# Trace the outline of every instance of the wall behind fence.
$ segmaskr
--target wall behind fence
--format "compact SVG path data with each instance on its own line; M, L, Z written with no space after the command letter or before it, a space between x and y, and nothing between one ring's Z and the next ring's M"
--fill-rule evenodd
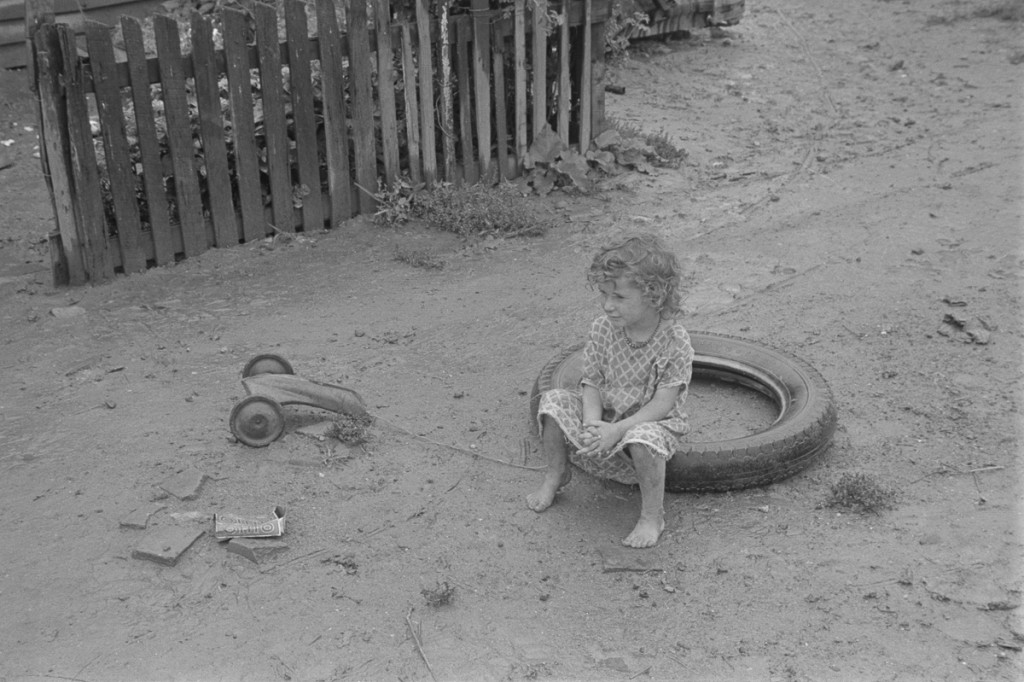
M59 235L51 240L56 279L75 284L99 281L197 255L209 248L236 245L280 231L317 230L375 210L379 182L389 187L402 176L416 183L467 182L519 175L531 140L550 127L566 144L587 148L603 117L603 27L610 2L582 0L549 6L547 14L530 10L533 3L519 0L507 10L491 9L487 0L470 0L469 12L448 16L432 15L429 0L412 0L393 14L389 0L356 3L340 12L332 0L285 0L278 7L257 3L248 11L228 9L216 18L194 14L182 25L167 16L154 16L151 27L125 16L116 29L92 21L85 24L86 57L79 57L73 27L43 21L32 34L36 79L39 92L44 161L52 191Z

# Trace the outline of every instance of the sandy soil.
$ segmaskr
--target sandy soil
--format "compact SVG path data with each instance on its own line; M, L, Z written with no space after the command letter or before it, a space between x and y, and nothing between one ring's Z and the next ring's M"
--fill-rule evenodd
M93 288L53 290L39 242L52 223L33 148L33 121L21 74L0 75L0 153L14 164L0 171L0 509L0 680L256 680L427 679L1016 680L1022 678L1020 497L1022 22L984 16L986 1L863 2L782 0L750 4L744 22L723 34L647 44L610 73L627 93L607 96L610 114L650 132L662 130L691 153L683 169L611 177L591 196L552 195L544 203L558 224L545 238L466 245L416 226L388 232L360 220L326 233L239 247ZM662 234L687 263L688 327L749 337L793 352L819 368L834 390L841 424L828 454L804 473L760 490L668 497L668 532L655 550L628 553L617 544L635 521L638 492L578 475L559 502L542 516L525 509L524 496L539 482L541 460L529 436L528 395L539 368L557 351L581 337L596 308L582 276L593 250L621 231L642 228ZM329 414L290 406L285 437L258 451L233 441L226 419L243 392L238 372L261 351L284 354L300 375L357 389L377 418L367 445L354 448L297 432ZM278 504L287 508L286 549L257 563L225 549L210 534L213 513L265 514ZM894 510L864 515L822 506L832 483L854 471L873 475L900 492ZM132 557L148 533L171 529L203 533L172 567ZM180 473L205 476L193 499L181 499L160 487ZM441 271L395 261L397 248L424 250L447 262ZM451 603L432 607L423 592L449 586ZM133 514L155 510L144 530L122 525ZM976 334L945 322L953 314Z

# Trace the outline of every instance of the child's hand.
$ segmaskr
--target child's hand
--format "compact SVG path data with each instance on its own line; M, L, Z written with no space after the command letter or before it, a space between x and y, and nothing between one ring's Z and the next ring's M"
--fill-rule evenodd
M584 446L578 451L582 454L596 454L609 451L614 448L623 435L620 428L616 424L597 420L584 422L584 433L581 439Z

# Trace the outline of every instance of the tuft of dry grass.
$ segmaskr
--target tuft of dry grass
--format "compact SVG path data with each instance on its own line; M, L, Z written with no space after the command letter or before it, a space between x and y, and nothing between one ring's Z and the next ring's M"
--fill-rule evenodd
M847 472L841 475L837 481L831 485L829 494L824 503L825 507L847 509L860 513L875 513L894 508L899 493L893 488L880 483L875 476L861 472L851 473Z
M356 416L340 412L326 435L336 437L341 442L351 445L361 445L369 441L369 429L372 423L372 418L367 415Z

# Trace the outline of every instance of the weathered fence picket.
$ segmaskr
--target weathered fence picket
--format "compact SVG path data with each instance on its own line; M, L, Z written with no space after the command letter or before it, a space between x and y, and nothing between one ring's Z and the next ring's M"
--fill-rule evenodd
M379 186L392 187L404 176L414 183L495 181L522 173L532 139L551 128L566 143L584 152L601 124L601 26L608 15L608 0L568 0L537 5L527 0L499 6L487 0L465 0L450 17L428 0L353 2L341 16L334 0L283 0L279 7L256 2L248 10L226 9L216 18L195 13L182 28L171 16L152 16L151 53L146 53L146 32L138 18L122 17L116 47L111 27L91 21L84 24L85 44L78 44L73 27L41 22L32 35L34 70L40 101L43 157L53 198L58 233L51 239L56 280L75 284L94 282L199 255L208 249L250 242L280 231L314 231L376 208ZM549 33L549 13L561 18ZM316 18L316 31L310 36L309 18Z

